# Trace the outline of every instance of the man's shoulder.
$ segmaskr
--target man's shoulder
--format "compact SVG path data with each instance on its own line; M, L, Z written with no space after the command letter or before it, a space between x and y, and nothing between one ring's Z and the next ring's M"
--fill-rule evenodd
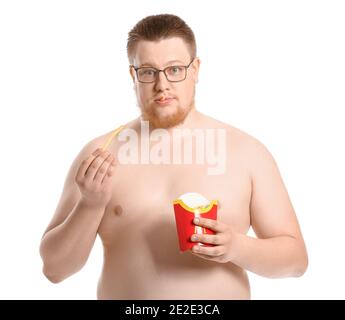
M230 139L234 141L238 147L241 147L244 151L249 152L249 151L256 152L261 148L264 147L263 143L257 138L245 131L236 127L229 125L228 131L229 133Z
M221 129L225 130L228 142L229 143L234 146L239 147L246 149L250 149L254 150L255 148L259 148L263 146L263 143L256 138L250 134L241 129L230 124L210 117L207 118L209 122L213 128Z
M256 173L264 171L269 172L275 169L277 165L275 160L273 156L266 145L261 141L257 138L250 134L240 129L233 126L229 126L229 143L235 152L241 160L242 164L248 169L252 176L256 175Z
M91 150L95 150L95 149L104 147L110 151L112 151L109 149L111 149L116 145L117 139L115 139L116 133L118 133L124 128L134 128L138 121L138 119L137 118L125 123L120 123L109 130L106 131L86 142L83 149L87 152Z
M228 149L232 155L242 159L243 163L249 167L254 168L262 162L272 162L274 160L270 152L264 143L256 137L240 128L236 127L232 125L213 118L209 118L209 121L213 123L213 127L224 129L226 133L226 142Z
M103 132L87 141L86 142L83 147L83 150L87 151L92 150L96 150L94 149L100 148L105 144L107 140L111 135L114 129Z
M107 140L108 142L116 128L113 128L97 135L88 140L86 140L82 146L78 156L81 158L85 158L98 148L101 148L107 145ZM109 149L109 146L106 148Z

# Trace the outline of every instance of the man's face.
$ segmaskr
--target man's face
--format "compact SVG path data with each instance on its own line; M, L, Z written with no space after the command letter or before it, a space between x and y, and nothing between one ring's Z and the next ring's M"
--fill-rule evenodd
M140 83L136 77L134 68L130 68L130 72L134 82L134 87L141 112L143 120L147 120L156 128L167 128L172 127L182 122L194 106L195 86L197 80L200 61L196 58L187 70L186 80L179 82L169 82L163 72L157 73L154 83ZM155 42L151 41L139 41L132 64L136 67L153 67L161 70L169 66L188 66L193 57L191 57L186 44L181 38L175 37Z

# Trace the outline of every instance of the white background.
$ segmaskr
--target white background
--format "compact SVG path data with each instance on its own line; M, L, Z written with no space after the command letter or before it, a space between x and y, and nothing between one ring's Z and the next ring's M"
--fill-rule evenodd
M95 299L97 283L102 264L102 248L98 239L86 266L78 273L59 284L51 284L41 273L41 262L38 249L41 236L55 210L69 166L80 149L90 140L139 115L128 71L126 52L127 33L137 21L150 14L167 13L177 14L187 22L195 32L198 46L198 54L202 61L197 92L197 107L200 111L240 128L263 142L275 157L297 213L309 252L309 269L302 278L268 279L249 273L253 299L344 299L345 267L343 231L345 219L344 192L344 175L345 43L345 6L343 1L139 1L0 1L0 129L1 149L0 212L1 216L0 249L0 299Z

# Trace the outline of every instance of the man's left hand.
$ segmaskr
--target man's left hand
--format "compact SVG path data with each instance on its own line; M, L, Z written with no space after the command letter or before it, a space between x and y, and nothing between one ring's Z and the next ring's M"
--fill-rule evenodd
M198 226L207 228L212 230L217 233L213 235L209 234L193 234L191 238L191 242L200 242L215 245L211 247L201 246L197 244L192 247L192 253L202 258L209 260L215 261L221 263L225 263L231 261L231 249L233 237L233 232L231 228L227 225L221 222L212 219L202 218L194 218L193 223ZM199 219L199 222L196 222L196 219Z

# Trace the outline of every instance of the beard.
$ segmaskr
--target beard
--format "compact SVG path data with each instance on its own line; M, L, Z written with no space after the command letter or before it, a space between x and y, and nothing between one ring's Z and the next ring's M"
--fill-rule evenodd
M177 106L177 110L172 114L167 115L163 115L158 112L158 109L154 107L150 107L146 109L141 108L141 115L143 120L149 121L149 124L155 128L163 128L165 129L173 127L183 122L186 117L192 108L193 107L193 103L191 103L188 107L184 109L179 106Z

